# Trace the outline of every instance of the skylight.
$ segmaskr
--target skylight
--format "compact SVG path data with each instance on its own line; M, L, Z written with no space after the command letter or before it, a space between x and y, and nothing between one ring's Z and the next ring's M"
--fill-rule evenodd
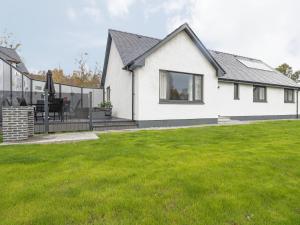
M244 59L238 58L237 60L239 61L246 66L250 68L258 69L263 70L269 71L273 71L274 70L262 62L258 61Z

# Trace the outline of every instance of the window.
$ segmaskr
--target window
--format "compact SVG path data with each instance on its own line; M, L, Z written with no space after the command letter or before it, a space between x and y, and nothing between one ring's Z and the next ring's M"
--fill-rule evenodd
M106 88L107 92L106 90L107 94L106 98L107 102L110 102L110 95L111 89L110 91L110 86Z
M238 83L234 83L234 100L239 100L239 84Z
M159 94L161 103L199 103L203 103L203 76L201 75L192 74L166 71L160 70L160 92Z
M42 90L42 87L40 86L35 86L35 90Z
M261 61L255 60L246 59L238 58L237 60L243 64L247 67L255 69L257 69L269 71L275 71L270 67L266 65L266 64Z
M267 98L266 87L262 86L254 86L253 91L253 101L256 102L267 102Z
M295 102L294 95L294 90L292 89L284 89L284 102L287 103L293 103Z

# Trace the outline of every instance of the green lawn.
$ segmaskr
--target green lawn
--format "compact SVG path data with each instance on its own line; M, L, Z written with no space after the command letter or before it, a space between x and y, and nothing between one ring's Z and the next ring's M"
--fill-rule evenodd
M94 141L66 144L10 146L0 147L0 224L42 224L75 224L126 224L130 225L155 224L248 225L265 225L270 224L293 225L300 224L300 121L281 121L239 126L207 127L160 131L146 131L127 133L115 133L101 135L101 139Z

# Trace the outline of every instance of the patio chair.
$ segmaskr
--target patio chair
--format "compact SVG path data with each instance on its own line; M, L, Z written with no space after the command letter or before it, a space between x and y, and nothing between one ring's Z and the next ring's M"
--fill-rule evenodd
M70 111L71 105L69 100L64 100L63 107L63 114L65 119L67 120L70 115Z
M42 115L40 116L44 121L44 100L37 100L37 103L34 111L35 119L37 122L39 115L40 114Z
M24 97L21 98L17 97L17 99L19 106L27 106L27 103Z
M53 99L53 100L49 106L49 113L53 113L54 115L54 121L56 118L56 113L58 113L58 116L61 121L63 121L63 99L57 98Z

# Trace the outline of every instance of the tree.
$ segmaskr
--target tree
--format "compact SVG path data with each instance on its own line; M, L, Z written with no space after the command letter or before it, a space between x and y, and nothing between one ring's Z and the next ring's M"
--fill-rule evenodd
M95 65L94 70L90 70L88 64L87 66L88 57L88 53L81 53L79 58L74 60L77 65L77 70L73 71L71 78L74 85L88 86L91 87L99 87L100 83L100 80L101 72L99 64L96 61Z
M292 79L296 81L298 81L300 77L300 70L296 71L292 76Z
M58 69L56 68L52 70L52 76L54 81L58 83L62 83L66 82L66 77L63 70L62 69Z
M285 63L281 65L276 68L276 70L277 70L290 78L291 78L293 74L293 70L291 66L290 66L286 63Z
M21 45L21 43L14 40L13 35L14 37L13 33L9 32L6 30L4 30L3 34L0 35L0 46L14 49L14 50L18 49Z
M298 80L300 76L300 72L299 70L295 72L293 72L293 68L286 63L283 63L283 64L277 67L276 70L280 72L290 78L296 81Z
M101 73L102 73L98 62L95 63L94 70L90 70L88 64L87 65L88 57L88 53L81 53L78 59L75 59L76 66L77 68L69 75L65 74L63 70L59 68L56 68L52 69L52 77L54 81L55 82L59 83L63 83L71 85L86 87L96 87L94 88L100 87ZM39 71L37 75L41 78L45 79L46 75L46 71Z

